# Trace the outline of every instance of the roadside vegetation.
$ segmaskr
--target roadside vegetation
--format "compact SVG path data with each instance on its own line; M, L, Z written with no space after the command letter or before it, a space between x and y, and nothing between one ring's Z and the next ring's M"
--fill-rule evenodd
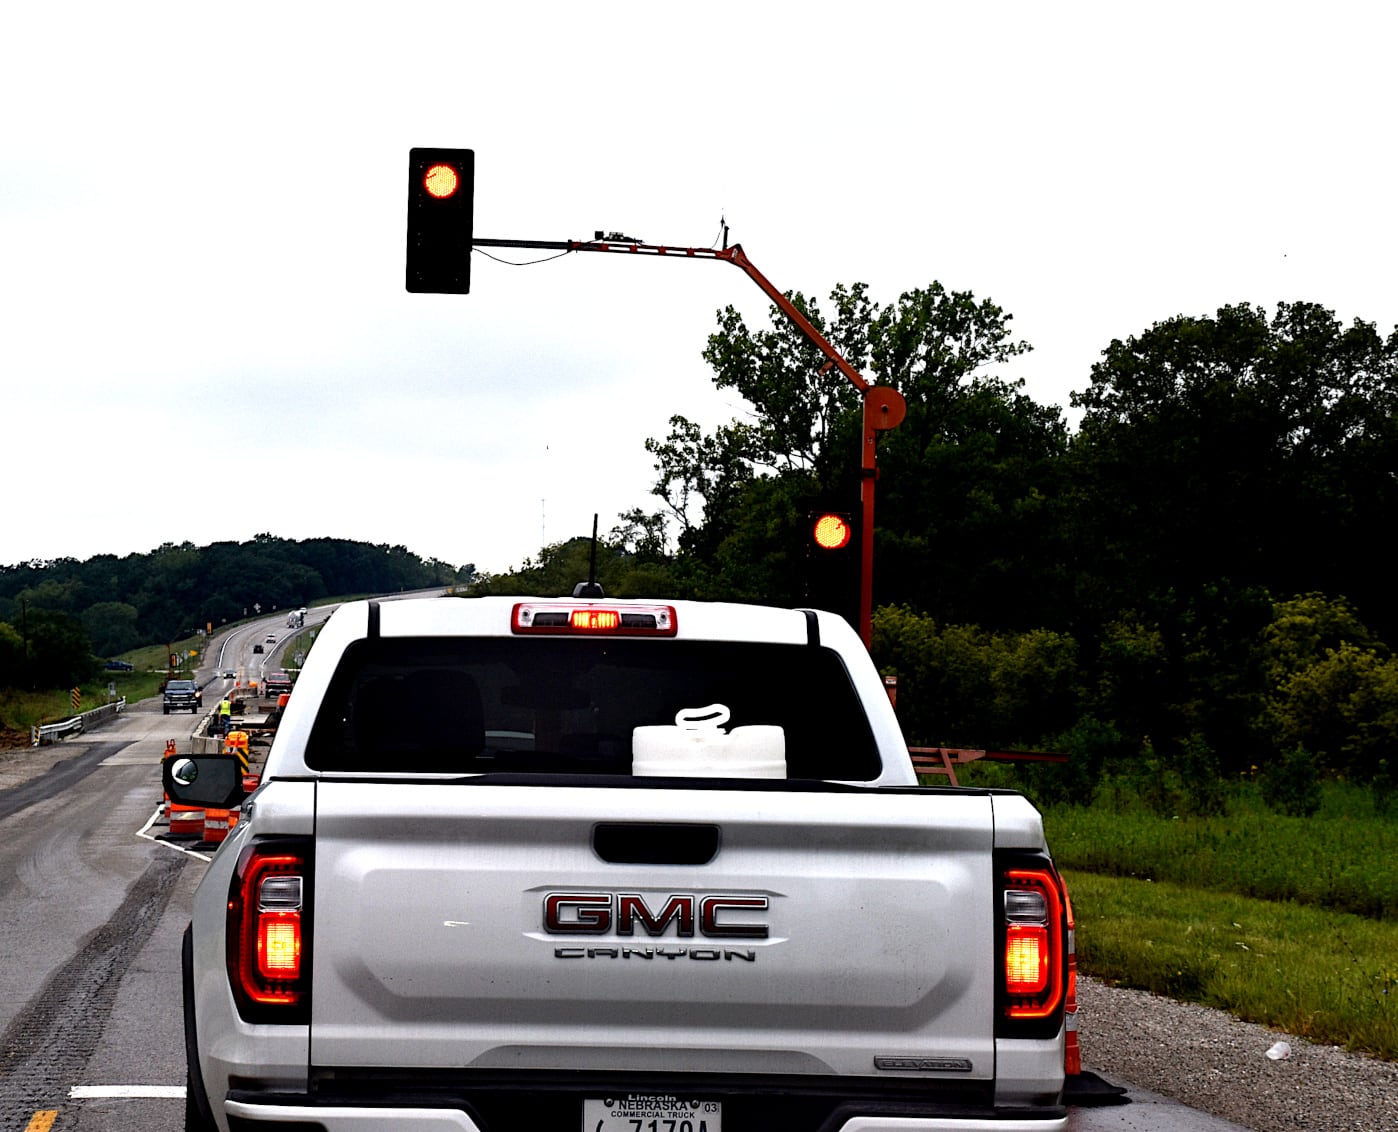
M61 721L72 716L71 688L76 685L81 692L80 708L85 711L122 698L132 702L158 695L171 672L168 655L164 644L133 650L112 659L132 664L130 671L101 671L83 678L66 688L50 688L34 691L0 687L0 723L12 730L26 732L33 726ZM204 642L196 636L172 645L174 654L183 661L174 671L175 676L189 678Z

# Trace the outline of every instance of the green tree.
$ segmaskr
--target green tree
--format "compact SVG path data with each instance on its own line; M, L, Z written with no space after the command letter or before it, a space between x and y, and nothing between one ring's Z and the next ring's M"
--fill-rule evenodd
M93 651L100 656L110 656L145 644L137 627L138 612L135 606L125 602L107 601L95 603L83 611L80 617L81 622L90 639Z
M898 676L898 714L911 744L987 747L1037 746L1074 726L1080 715L1083 700L1076 642L1069 636L1044 629L1015 633L993 633L972 625L946 625L904 606L879 607L874 616L873 655L882 673Z
M15 627L4 621L0 621L0 688L18 687L23 683L25 668L25 652L23 636Z
M63 612L31 609L28 614L29 657L21 678L21 685L36 689L74 686L92 677L97 671L89 640L77 618Z
M905 394L908 420L881 441L875 590L959 619L990 624L1032 623L1032 613L1061 609L1053 594L1061 589L1052 498L1052 463L1067 441L1059 410L1040 408L1020 393L1020 384L996 373L1030 348L1011 339L1008 315L994 304L934 283L882 308L870 300L863 284L835 287L829 320L815 301L795 292L791 301L859 370ZM648 441L659 474L654 490L680 527L680 554L702 562L696 574L705 593L793 604L802 601L802 518L811 507L836 505L858 511L862 435L860 394L774 307L772 327L753 331L732 307L722 311L704 354L719 388L738 392L751 406L751 415L706 434L686 418L674 418L666 441Z
M1389 598L1389 571L1373 540L1398 504L1398 335L1383 340L1369 322L1343 326L1331 312L1311 303L1281 303L1270 320L1263 309L1245 304L1221 308L1214 317L1174 317L1133 338L1113 341L1092 371L1091 386L1072 400L1085 413L1070 452L1072 534L1084 565L1078 600L1103 612L1170 589L1187 594L1224 579L1239 589L1260 585L1274 593L1346 593L1368 617L1382 617L1385 635L1398 627Z
M1378 650L1343 642L1337 648L1326 649L1321 657L1284 677L1268 701L1268 718L1278 749L1285 750L1298 747L1314 753L1326 767L1366 782L1385 775L1398 745L1398 660L1380 654Z

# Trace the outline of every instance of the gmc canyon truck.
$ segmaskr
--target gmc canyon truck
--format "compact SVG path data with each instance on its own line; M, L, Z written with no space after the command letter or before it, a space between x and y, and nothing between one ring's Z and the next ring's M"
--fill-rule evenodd
M332 616L309 656L269 753L262 780L199 886L183 947L188 1129L446 1132L1063 1131L1065 1020L1074 964L1067 898L1033 807L1014 791L920 786L878 673L854 631L832 613L721 604L569 598L447 598L348 603ZM240 799L240 772L226 755L166 760L165 787L176 802L224 806Z

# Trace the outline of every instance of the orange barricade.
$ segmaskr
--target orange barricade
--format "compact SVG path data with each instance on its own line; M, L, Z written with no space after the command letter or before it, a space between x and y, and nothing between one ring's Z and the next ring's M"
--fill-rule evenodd
M224 740L224 752L238 758L242 772L247 773L249 762L249 736L246 731L238 730L229 733Z
M204 836L205 810L201 807L193 807L171 803L169 815L169 833L172 837L179 836L190 836L198 839Z
M202 837L204 842L214 844L222 843L226 838L232 825L231 811L227 809L207 809L204 814L202 830Z

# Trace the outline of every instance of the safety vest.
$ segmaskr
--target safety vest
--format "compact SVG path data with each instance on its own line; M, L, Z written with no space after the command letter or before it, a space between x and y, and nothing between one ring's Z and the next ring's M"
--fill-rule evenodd
M231 715L231 702L225 699L220 702L219 709L219 715Z

